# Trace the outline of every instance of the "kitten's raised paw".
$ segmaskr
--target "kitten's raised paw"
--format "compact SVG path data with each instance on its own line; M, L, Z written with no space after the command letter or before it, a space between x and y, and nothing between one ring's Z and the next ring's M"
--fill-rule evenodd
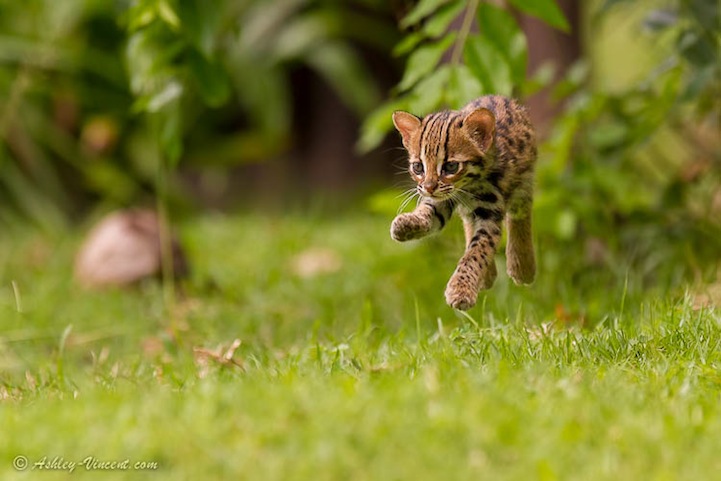
M478 295L477 291L469 286L456 282L452 278L445 291L445 298L448 305L454 309L467 310L471 308L475 305Z
M390 231L392 239L401 242L419 238L425 235L430 231L431 227L428 222L412 213L405 213L396 217L392 222Z

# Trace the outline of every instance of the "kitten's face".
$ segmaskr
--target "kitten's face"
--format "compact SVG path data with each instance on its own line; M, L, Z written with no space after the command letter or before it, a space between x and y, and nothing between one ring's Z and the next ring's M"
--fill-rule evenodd
M463 157L446 155L442 152L432 152L433 148L422 149L416 154L409 154L409 173L418 185L418 192L423 196L441 200L450 198L457 187L462 188L465 175L469 170L472 159Z
M395 112L393 119L396 127L402 135L404 145L409 154L409 173L418 185L418 192L423 196L437 200L444 200L452 197L467 184L478 179L483 168L483 156L490 147L486 137L492 137L495 120L489 110L481 109L482 113L475 117L476 111L466 115L459 112L445 111L429 115L422 120L405 112Z

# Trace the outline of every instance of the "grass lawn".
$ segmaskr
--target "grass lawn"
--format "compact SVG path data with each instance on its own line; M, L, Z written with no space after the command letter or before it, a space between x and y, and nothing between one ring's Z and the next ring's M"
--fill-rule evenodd
M441 236L406 246L390 241L388 216L356 214L332 217L238 215L190 220L179 224L194 268L177 303L167 309L159 286L151 281L130 291L85 292L71 282L72 258L80 237L49 238L21 232L0 241L0 480L57 479L437 480L441 479L636 480L721 479L721 314L709 308L695 308L692 296L682 289L650 288L623 265L587 265L581 255L540 243L540 273L535 285L524 289L510 284L501 267L497 283L465 317L445 306L442 292L462 249L462 232L456 223ZM12 462L29 464L23 472L15 469Z

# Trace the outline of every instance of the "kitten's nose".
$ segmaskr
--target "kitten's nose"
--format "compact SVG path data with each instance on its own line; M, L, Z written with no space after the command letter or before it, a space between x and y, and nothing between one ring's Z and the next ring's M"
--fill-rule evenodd
M422 185L423 190L429 194L433 194L433 193L436 189L438 185L438 184L437 180L433 179L428 179L423 182Z

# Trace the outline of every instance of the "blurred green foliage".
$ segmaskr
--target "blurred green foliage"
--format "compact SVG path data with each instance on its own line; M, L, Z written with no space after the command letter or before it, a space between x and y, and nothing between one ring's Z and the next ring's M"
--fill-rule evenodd
M0 222L10 225L19 220L28 218L56 227L64 223L66 213L74 203L80 184L78 176L82 176L82 183L91 191L103 191L108 198L123 197L131 187L126 174L115 164L103 161L101 153L93 154L91 144L102 150L112 142L120 125L126 121L125 106L131 101L125 88L123 67L117 56L117 45L123 40L113 21L113 10L100 2L65 1L61 2L36 0L27 2L0 1L0 173Z
M325 79L352 109L362 116L380 99L380 93L365 64L361 49L387 50L398 39L385 2L372 0L340 1L327 0L243 1L218 0L211 5L197 0L144 0L115 2L108 0L32 0L22 3L9 0L0 0L0 224L11 225L26 218L51 229L65 224L67 217L92 200L123 206L153 191L161 168L173 167L181 158L222 165L266 159L286 149L290 142L292 113L291 73L300 67L311 69Z
M537 86L537 82L526 82L528 51L525 36L510 10L489 2L450 0L422 0L399 23L408 33L392 52L398 56L407 55L405 73L396 88L394 97L366 118L358 147L364 152L376 147L392 127L391 114L394 110L407 110L422 116L443 107L458 108L480 95L494 93L508 95L519 94ZM514 0L511 4L521 11L538 17L553 26L565 30L569 29L568 22L553 0L534 1ZM460 18L460 28L452 28L451 23Z
M675 265L674 276L692 273L698 278L715 275L721 250L721 139L718 134L721 123L721 63L709 52L721 50L721 28L719 13L712 0L670 2L665 10L646 10L644 34L665 54L662 63L629 88L618 91L608 91L589 81L589 62L579 62L555 88L554 97L567 101L565 113L556 121L539 169L538 226L540 233L552 236L563 244L578 243L579 237L586 239L589 258L613 268L613 253L622 253L632 261L626 264L651 280L656 278L662 264ZM613 15L624 15L624 9L639 7L631 2L606 1L596 13L596 21L603 21Z
M381 97L354 44L386 49L395 38L395 31L381 20L382 2L364 1L352 2L295 0L279 2L248 1L240 2L226 0L217 2L210 8L199 0L143 0L134 3L127 13L128 44L125 50L131 88L136 98L134 109L160 116L160 137L164 153L175 163L180 156L184 130L196 125L203 111L198 108L183 108L183 102L193 102L212 108L227 105L232 94L249 117L248 127L241 141L235 144L242 158L265 158L287 145L292 119L288 65L296 63L306 65L323 77L358 114L364 114Z

